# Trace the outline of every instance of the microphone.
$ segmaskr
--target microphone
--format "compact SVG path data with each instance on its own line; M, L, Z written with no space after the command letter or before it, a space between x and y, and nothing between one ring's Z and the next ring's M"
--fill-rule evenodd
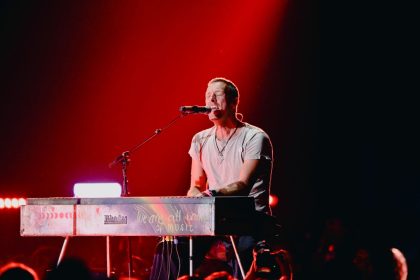
M179 110L182 114L208 114L211 112L212 108L211 107L203 106L199 106L196 105L192 106L181 106Z

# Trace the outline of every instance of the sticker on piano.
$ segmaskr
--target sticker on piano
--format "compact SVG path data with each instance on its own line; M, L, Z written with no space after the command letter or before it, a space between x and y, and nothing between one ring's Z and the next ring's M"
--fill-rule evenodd
M114 215L108 214L110 215L104 215L104 225L108 225L123 224L127 224L127 216L121 215Z

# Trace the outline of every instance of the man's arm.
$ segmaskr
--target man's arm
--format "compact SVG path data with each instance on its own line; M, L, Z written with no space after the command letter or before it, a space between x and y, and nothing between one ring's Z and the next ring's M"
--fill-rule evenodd
M207 178L205 173L199 161L192 159L191 170L191 177L190 188L187 194L187 196L202 196L201 192L206 190L206 186Z
M261 159L248 159L250 160L245 160L241 168L240 173L239 180L224 187L217 192L221 195L229 196L236 195L248 195L256 178L257 171L262 161Z

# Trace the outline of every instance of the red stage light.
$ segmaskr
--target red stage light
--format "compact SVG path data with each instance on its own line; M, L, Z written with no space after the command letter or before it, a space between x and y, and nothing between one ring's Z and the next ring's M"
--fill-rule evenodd
M19 206L26 205L26 199L22 198L19 198L18 203L19 201Z
M12 198L11 200L11 204L12 208L18 208L19 206L19 202L17 198Z
M273 207L277 206L278 202L279 201L277 196L272 194L270 194L269 199L269 204L272 208Z
M12 204L12 202L10 198L5 198L4 200L5 208L11 208Z
M22 205L26 205L26 199L24 198L0 198L0 209L9 209L13 208L16 209L20 207Z

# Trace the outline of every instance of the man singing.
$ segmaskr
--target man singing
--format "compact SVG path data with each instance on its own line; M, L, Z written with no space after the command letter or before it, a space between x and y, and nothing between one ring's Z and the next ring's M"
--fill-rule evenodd
M237 112L239 101L239 90L233 82L224 78L213 78L208 84L205 96L205 105L212 108L208 118L214 125L210 128L199 132L193 137L189 153L192 159L191 170L191 181L188 196L251 196L255 198L255 206L256 210L270 215L269 199L273 156L272 146L268 135L262 129L241 121ZM200 276L204 276L217 268L216 262L224 262L237 279L242 279L236 261L231 252L231 244L217 237L197 271ZM246 272L252 261L252 250L256 240L251 236L241 236L237 241L237 245L243 267Z

